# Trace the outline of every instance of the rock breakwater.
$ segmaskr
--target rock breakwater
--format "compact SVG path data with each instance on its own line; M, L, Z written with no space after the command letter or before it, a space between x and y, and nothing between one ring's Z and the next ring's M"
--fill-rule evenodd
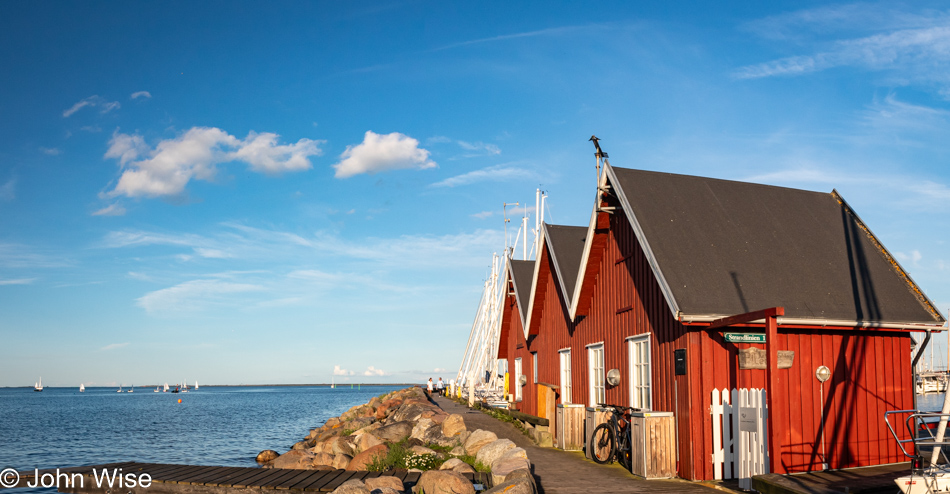
M270 450L262 451L257 458L264 468L278 468L324 470L365 470L381 472L400 469L423 472L415 486L407 486L395 476L382 476L370 479L348 481L333 492L339 494L393 494L397 493L454 494L475 494L475 487L463 474L479 471L489 474L494 487L486 492L532 493L536 490L526 452L507 439L499 439L493 432L482 430L468 431L462 415L448 414L430 400L421 388L407 388L374 398L365 404L355 406L338 417L332 417L283 454Z

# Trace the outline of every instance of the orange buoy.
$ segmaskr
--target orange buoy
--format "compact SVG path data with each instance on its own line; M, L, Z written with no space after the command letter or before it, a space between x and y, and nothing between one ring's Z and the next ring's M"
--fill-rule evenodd
M178 403L182 403L182 399L179 398L178 401Z

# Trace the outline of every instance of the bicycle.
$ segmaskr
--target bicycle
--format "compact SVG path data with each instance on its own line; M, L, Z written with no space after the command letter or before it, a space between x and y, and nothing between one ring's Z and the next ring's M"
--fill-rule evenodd
M599 404L611 415L608 421L597 426L594 430L590 441L591 457L596 463L603 464L616 460L627 469L631 469L630 414L633 408L616 405Z

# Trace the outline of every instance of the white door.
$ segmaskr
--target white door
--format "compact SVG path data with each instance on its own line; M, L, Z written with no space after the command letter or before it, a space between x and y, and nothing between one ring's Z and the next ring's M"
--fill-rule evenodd
M568 404L572 403L571 398L571 354L570 349L566 349L559 352L560 364L560 375L561 403L564 404Z
M522 387L521 383L522 371L522 359L520 358L515 359L514 380L513 384L515 392L515 401L522 401Z
M650 334L628 338L629 385L630 407L645 409L652 409L651 374Z
M589 406L594 407L605 403L605 376L604 353L604 343L600 343L588 346L589 395Z

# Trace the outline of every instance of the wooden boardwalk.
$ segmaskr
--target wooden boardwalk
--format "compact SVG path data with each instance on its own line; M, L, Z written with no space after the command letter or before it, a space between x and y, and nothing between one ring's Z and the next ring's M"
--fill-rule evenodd
M265 469L253 467L231 467L126 462L59 469L59 473L68 475L71 480L74 473L82 476L82 485L65 485L66 481L60 480L59 491L69 493L125 493L130 492L138 494L204 494L219 493L223 491L243 493L261 493L268 491L331 492L345 482L352 479L363 479L384 476L394 476L402 480L408 490L420 479L421 473L402 470L380 472L329 470ZM151 478L151 486L144 488L139 486L134 488L120 487L116 484L110 486L105 482L98 486L93 474L94 469L100 477L102 470L115 471L124 476L132 473L136 478L147 473ZM20 473L19 488L36 482L34 471ZM474 483L486 484L491 480L485 473L465 474ZM40 477L48 473L56 476L57 470L39 470Z

